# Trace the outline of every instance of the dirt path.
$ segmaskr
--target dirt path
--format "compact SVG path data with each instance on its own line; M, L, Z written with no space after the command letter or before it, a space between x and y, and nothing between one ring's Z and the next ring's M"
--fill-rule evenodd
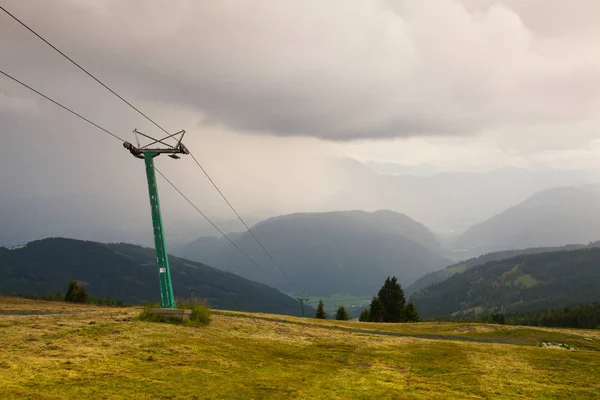
M344 332L393 337L404 337L434 340L457 341L469 342L507 344L518 345L533 345L538 343L523 339L509 338L498 338L474 337L455 335L420 333L407 333L355 328L315 324L308 322L291 321L283 319L272 318L261 316L245 315L215 310L210 311L217 315L242 318L248 318L288 324L309 326L315 328L319 328Z

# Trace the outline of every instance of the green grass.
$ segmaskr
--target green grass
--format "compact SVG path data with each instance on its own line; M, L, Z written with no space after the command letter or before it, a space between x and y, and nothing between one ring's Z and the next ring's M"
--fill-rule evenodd
M207 325L211 322L210 311L208 304L204 301L200 302L184 301L178 301L177 308L183 309L187 309L192 310L192 314L187 322L188 325L203 326Z
M465 271L466 271L466 264L459 264L461 265L457 265L447 268L446 271L453 274L456 273L461 273Z
M529 275L525 274L524 274L519 276L519 277L515 279L515 283L522 285L527 288L535 286L538 282L537 280Z
M205 326L209 324L211 320L209 308L205 302L200 303L187 301L188 302L183 302L179 301L177 304L177 309L183 309L192 310L190 317L186 322L171 319L151 313L150 310L154 308L160 308L160 304L146 304L136 318L136 320L144 322L163 323L167 323L179 325L184 324L188 326Z
M0 399L69 399L73 398L108 399L492 399L594 399L600 389L600 331L551 329L478 324L444 323L382 324L306 319L265 314L213 311L211 324L202 327L181 325L148 323L136 320L141 308L111 308L0 298ZM577 350L546 349L536 346L541 341L567 344ZM44 315L15 315L40 310L48 312Z

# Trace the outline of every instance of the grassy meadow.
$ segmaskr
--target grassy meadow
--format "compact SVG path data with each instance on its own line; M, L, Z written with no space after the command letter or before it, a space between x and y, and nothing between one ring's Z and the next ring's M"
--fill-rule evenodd
M600 393L600 330L591 331L454 323L381 324L307 319L266 314L214 311L209 327L197 327L136 321L141 308L111 308L36 301L0 297L0 399L7 399L335 399L593 399ZM541 341L565 345L575 350L539 347Z

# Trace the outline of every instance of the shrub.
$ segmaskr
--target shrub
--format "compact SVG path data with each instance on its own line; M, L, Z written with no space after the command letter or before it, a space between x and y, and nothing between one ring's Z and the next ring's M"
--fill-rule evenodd
M157 303L149 303L144 306L141 313L135 318L140 321L151 322L160 322L169 323L174 321L167 319L155 314L150 313L149 309L156 308L160 308L160 305Z
M48 292L42 296L42 300L51 301L63 301L65 300L65 296L61 293L57 292L58 293L54 293Z
M69 285L64 298L66 302L81 303L88 303L88 295L85 286L74 280L72 280Z
M211 320L210 315L210 310L206 301L205 300L200 302L194 302L186 301L178 302L177 308L182 309L191 309L192 313L187 323L190 325L202 325L204 326L209 324Z

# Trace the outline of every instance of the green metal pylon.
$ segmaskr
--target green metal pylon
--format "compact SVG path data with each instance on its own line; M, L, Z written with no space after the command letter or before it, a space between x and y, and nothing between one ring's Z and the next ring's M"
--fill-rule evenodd
M302 298L300 297L296 299L300 302L301 306L302 313L302 317L305 317L304 306L304 302L309 300L309 298L308 297Z
M161 154L165 154L174 159L179 159L178 154L189 154L188 150L181 142L185 133L183 130L160 139L156 139L140 132L136 129L133 134L138 134L154 141L146 146L140 146L139 141L137 147L128 142L124 142L123 145L131 154L137 158L144 159L145 164L148 187L151 208L155 245L157 256L157 262L159 270L159 279L161 295L161 307L166 308L175 308L176 304L173 290L163 225L154 164L154 158ZM181 135L175 146L164 141L173 138L178 135ZM163 146L150 148L150 147L159 143Z
M162 220L158 190L154 165L154 158L160 153L144 152L144 156L148 186L154 232L155 245L157 256L157 262L159 269L159 277L161 296L161 307L166 308L175 308L176 305L171 280L170 270Z

